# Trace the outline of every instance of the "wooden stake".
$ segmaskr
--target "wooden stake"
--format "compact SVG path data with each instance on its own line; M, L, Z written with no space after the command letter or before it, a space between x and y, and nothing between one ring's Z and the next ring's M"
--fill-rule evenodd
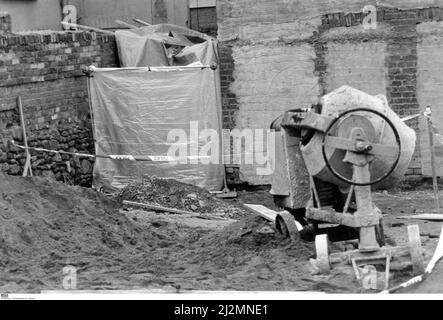
M409 245L412 264L413 266L413 272L415 276L424 274L425 270L423 255L422 251L420 231L418 225L409 225L408 228Z
M435 198L435 202L436 208L438 213L441 213L441 208L440 206L439 193L437 176L436 167L435 155L434 136L432 122L431 118L429 117L428 116L427 121L428 127L429 141L431 156L431 165L432 171L433 185L433 189Z
M23 140L25 147L28 148L28 143L27 141L26 128L24 119L24 115L22 103L21 96L17 96L17 103L19 111L21 126L22 130ZM26 178L28 174L28 172L31 177L33 176L31 165L31 157L30 153L28 149L26 149L26 161L23 173L24 178L25 176Z

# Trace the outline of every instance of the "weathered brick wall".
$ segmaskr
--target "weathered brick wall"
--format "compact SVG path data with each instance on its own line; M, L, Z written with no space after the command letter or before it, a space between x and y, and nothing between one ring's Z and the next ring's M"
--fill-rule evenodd
M373 94L386 94L392 108L402 116L412 115L424 110L423 103L441 105L440 96L443 74L431 66L439 57L441 46L440 36L443 32L443 26L440 22L443 16L443 1L349 1L321 0L309 2L276 0L218 0L219 36L222 60L221 70L222 76L224 127L229 128L267 128L277 114L295 107L306 107L312 99L346 84ZM414 177L421 176L428 154L421 154L426 142L423 137L428 136L417 119L408 123L419 133L419 144L407 175ZM367 5L377 5L377 29L363 29L362 22L366 16L362 9ZM255 184L270 183L270 177L258 177L248 167L240 167L240 179ZM441 114L443 124L443 108L435 111L437 119ZM423 34L421 25L432 24ZM250 88L262 88L255 92ZM239 181L237 176L233 180Z
M12 174L21 174L25 160L25 153L19 149L8 146L7 140L15 139L18 143L22 143L19 114L17 104L17 97L21 96L29 146L66 151L90 153L94 151L87 90L87 80L81 69L92 64L104 67L112 67L118 64L114 37L86 32L75 32L61 33L12 34L0 35L0 170ZM40 152L31 152L33 172L38 175L54 176L58 180L87 186L91 183L93 163L86 159L63 156L61 158L54 155Z

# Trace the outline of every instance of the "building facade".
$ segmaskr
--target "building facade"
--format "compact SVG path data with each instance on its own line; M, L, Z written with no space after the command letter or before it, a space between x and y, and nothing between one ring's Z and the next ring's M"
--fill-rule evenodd
M0 12L6 12L10 14L12 18L12 31L15 32L33 30L61 30L61 26L60 22L62 19L62 2L59 0L30 0L22 1L0 0Z
M427 106L432 106L434 123L443 131L443 75L441 71L443 46L443 1L419 1L389 0L385 1L325 0L312 1L258 0L218 0L218 30L222 63L223 109L225 127L231 129L257 129L268 128L273 120L285 111L293 108L310 106L313 100L343 85L349 85L374 95L383 94L387 96L391 107L402 117L423 112ZM430 152L426 122L423 117L408 122L417 132L419 138L415 155L408 172L410 178L431 175ZM241 166L228 169L232 172L239 170L241 180L256 184L270 184L270 176L257 176L255 166ZM438 148L437 153L439 175L443 175L443 152Z

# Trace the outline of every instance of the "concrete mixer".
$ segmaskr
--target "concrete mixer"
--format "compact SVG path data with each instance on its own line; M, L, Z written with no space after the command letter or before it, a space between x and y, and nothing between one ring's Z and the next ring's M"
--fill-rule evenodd
M372 188L391 189L402 179L409 165L415 149L416 135L388 105L386 96L373 96L347 86L344 86L324 96L319 102L308 109L299 109L288 111L271 125L278 132L276 144L276 169L271 192L276 203L282 210L277 217L277 228L284 233L297 233L298 229L294 225L297 221L305 227L298 236L315 239L317 251L317 259L313 262L320 271L327 274L334 263L347 262L358 268L358 264L386 264L387 269L396 258L405 257L411 264L417 274L423 270L423 257L418 226L409 227L410 244L406 247L388 247L385 243L382 224L382 213L373 202L371 192ZM332 256L328 254L328 241L353 241L358 249Z

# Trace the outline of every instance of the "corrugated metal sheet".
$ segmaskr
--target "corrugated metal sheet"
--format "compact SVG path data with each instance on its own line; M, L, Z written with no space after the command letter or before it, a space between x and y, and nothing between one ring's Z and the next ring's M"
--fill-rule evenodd
M119 28L115 22L116 18L132 24L136 24L131 20L135 17L152 24L165 23L170 23L182 26L187 26L189 11L189 7L188 0L94 0L65 0L66 4L71 4L76 6L78 10L78 14L80 18L79 23L85 25L106 29L115 28Z

